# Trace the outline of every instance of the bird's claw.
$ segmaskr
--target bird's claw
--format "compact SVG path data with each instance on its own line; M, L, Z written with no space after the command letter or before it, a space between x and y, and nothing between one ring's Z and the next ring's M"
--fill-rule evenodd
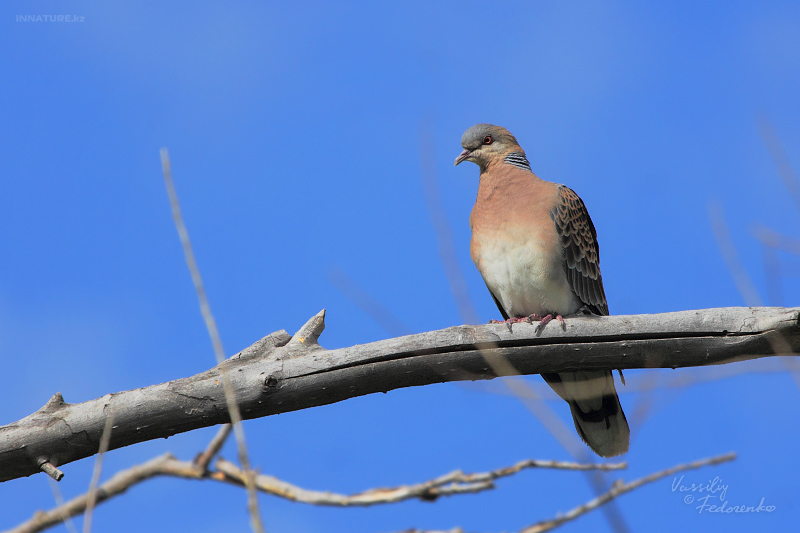
M537 335L548 323L554 319L558 320L561 326L562 331L566 331L566 325L563 317L559 314L548 314L544 316L540 316L536 314L532 314L527 316L522 316L512 317L505 320L490 320L488 324L505 324L507 327L510 333L513 333L512 326L513 324L525 322L526 323L531 324L538 321L539 323L536 328Z
M555 318L559 322L561 326L562 331L566 331L566 325L563 317L559 314L548 314L539 319L539 324L536 329L537 334L541 332L545 326Z

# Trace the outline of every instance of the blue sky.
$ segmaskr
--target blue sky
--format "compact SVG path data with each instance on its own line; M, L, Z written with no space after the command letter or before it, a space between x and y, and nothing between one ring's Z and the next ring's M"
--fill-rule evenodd
M800 8L795 2L506 2L321 3L305 2L7 2L0 5L0 54L4 68L0 112L0 350L6 378L0 396L0 424L10 423L41 407L57 390L71 403L186 376L212 367L214 360L174 229L160 171L159 148L169 148L183 211L227 351L230 355L276 329L294 331L322 307L329 311L321 345L336 348L392 336L332 283L330 273L341 270L416 333L462 323L449 289L424 196L420 159L420 131L435 155L437 177L468 288L482 322L499 316L468 254L468 216L476 194L478 170L470 165L453 168L463 130L480 121L504 125L516 135L539 176L575 189L589 208L602 246L602 272L612 315L745 305L714 241L707 206L721 204L743 265L769 305L798 305L800 260L780 253L781 276L765 272L762 247L751 232L756 223L798 237L800 217L759 134L758 117L768 117L796 168L800 165ZM422 481L459 468L472 472L504 466L526 458L569 459L566 453L517 400L495 384L450 384L395 391L245 423L254 463L263 471L306 487L345 492ZM752 364L750 373L679 389L662 385L702 370L627 372L634 382L647 375L658 384L649 416L635 424L626 481L675 464L734 450L736 462L685 474L685 482L703 483L717 475L728 484L729 505L775 504L771 515L702 516L670 489L672 477L617 500L631 530L779 530L797 522L798 387L789 375ZM462 527L469 531L512 531L578 505L594 495L579 473L523 472L488 493L365 509L315 508L261 496L263 518L270 532L364 531ZM246 530L245 494L228 486L166 479L151 481L97 508L94 531ZM0 528L11 527L54 502L42 475L0 484ZM167 450L187 460L205 446L214 427L108 453L103 477ZM88 488L92 460L66 465L61 490L69 498ZM564 526L563 531L608 530L601 512ZM82 16L81 22L20 22L18 15ZM641 395L620 389L629 419ZM547 402L569 424L568 406L554 399ZM531 376L530 385L545 392L539 377Z

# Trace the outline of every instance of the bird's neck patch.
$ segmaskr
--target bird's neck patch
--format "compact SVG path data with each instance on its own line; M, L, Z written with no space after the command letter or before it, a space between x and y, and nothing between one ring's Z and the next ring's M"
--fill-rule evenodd
M504 162L528 171L532 171L529 162L525 156L523 152L511 152L504 158Z

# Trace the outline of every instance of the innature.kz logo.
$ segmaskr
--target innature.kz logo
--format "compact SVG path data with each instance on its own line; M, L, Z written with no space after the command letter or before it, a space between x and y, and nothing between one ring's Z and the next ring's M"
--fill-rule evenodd
M74 15L16 15L16 22L84 22L84 16Z

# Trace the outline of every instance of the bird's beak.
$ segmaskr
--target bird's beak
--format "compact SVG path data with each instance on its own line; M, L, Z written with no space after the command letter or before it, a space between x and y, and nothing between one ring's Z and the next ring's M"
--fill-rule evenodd
M454 166L456 166L460 163L467 159L472 153L469 149L464 149L460 155L456 158L454 162Z

